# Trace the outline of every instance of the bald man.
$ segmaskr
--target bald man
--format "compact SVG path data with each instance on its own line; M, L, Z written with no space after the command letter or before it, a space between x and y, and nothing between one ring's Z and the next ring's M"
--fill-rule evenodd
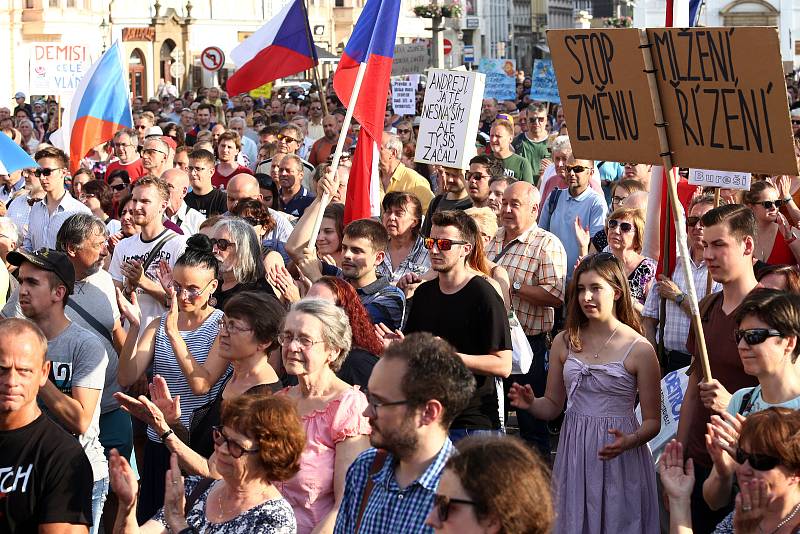
M188 206L184 200L189 190L190 181L188 173L181 169L177 168L166 170L161 176L167 183L170 190L169 202L165 211L165 218L171 221L181 229L184 235L189 236L198 232L200 225L206 218L198 211Z
M92 520L92 467L78 440L43 413L36 402L39 390L47 384L51 369L50 362L46 360L47 339L35 324L27 320L13 318L0 322L0 392L0 448L3 452L0 463L3 485L2 509L4 513L0 515L0 532L28 532L44 534L66 533L70 534L87 533Z
M227 194L227 205L228 211L224 216L232 216L235 209L238 203L243 200L251 199L263 201L258 181L254 176L245 173L241 173L232 177L228 183ZM267 236L267 240L275 240L285 243L294 228L291 223L284 213L280 212L268 207L268 211L277 224L271 233Z

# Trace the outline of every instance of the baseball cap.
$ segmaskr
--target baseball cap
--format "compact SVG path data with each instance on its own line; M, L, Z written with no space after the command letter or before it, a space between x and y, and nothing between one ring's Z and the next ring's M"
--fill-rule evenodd
M29 252L23 249L12 251L8 253L7 260L11 265L18 266L27 261L39 268L56 274L66 286L69 294L74 293L75 277L75 273L74 268L67 255L62 252L51 249L43 248L33 252Z
M24 98L26 97L25 93L21 92L17 92L15 95L15 99L20 98Z

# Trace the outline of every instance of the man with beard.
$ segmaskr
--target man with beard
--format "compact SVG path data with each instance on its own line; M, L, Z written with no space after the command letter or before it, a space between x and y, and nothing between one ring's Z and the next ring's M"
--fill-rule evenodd
M344 494L334 530L336 534L357 532L361 534L396 532L432 532L432 528L424 526L426 516L433 506L438 483L446 461L456 451L447 434L449 425L467 404L475 389L475 380L449 344L424 332L411 335L387 348L374 368L369 381L368 406L363 414L369 418L372 431L370 438L372 448L360 454L348 470Z
M163 222L170 195L168 184L160 178L145 176L133 184L131 205L134 223L141 228L141 233L121 240L115 248L109 268L109 272L114 280L114 285L128 297L135 292L141 312L141 324L149 324L153 319L166 313L166 293L158 280L159 262L164 261L172 268L185 247L186 238L165 227Z

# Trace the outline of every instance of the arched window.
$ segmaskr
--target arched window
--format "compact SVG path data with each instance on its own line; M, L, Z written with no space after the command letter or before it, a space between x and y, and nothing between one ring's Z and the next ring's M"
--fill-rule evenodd
M146 89L146 67L144 53L138 48L133 50L130 56L128 65L129 75L129 85L134 98L139 97L144 98Z

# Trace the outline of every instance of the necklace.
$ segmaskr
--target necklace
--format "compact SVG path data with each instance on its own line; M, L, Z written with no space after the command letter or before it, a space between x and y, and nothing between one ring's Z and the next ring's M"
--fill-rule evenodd
M620 322L617 326L606 341L598 351L593 355L595 359L599 359L599 353L602 352L614 336L619 327L621 323Z
M794 507L790 513L778 524L776 528L768 534L774 534L778 532L784 526L793 519L796 514L800 511L800 503L797 503ZM761 530L760 524L758 529Z

